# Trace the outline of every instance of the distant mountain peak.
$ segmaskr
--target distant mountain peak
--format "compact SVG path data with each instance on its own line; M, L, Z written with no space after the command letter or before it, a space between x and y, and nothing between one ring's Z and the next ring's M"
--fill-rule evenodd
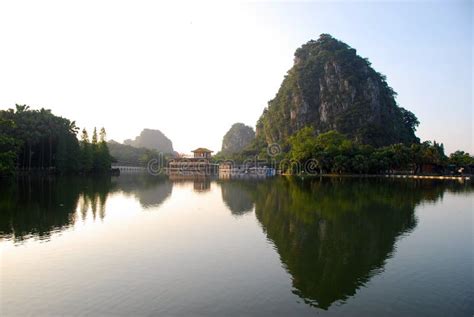
M255 139L255 134L254 129L242 123L234 123L232 126L223 138L222 144L222 148L221 152L225 154L230 154L237 153L241 151L249 144Z
M142 130L139 136L138 136L133 140L130 139L124 140L124 144L132 146L138 148L144 147L143 148L153 149L165 153L174 153L173 146L171 141L168 137L159 130L146 128Z
M356 50L328 34L321 34L318 39L309 41L296 50L294 57L294 64L285 77L277 94L268 104L257 124L257 136L265 138L266 143L280 142L306 126L312 126L318 134L331 130L336 130L359 142L380 146L396 143L409 143L418 141L414 133L418 121L412 113L398 106L395 99L396 93L387 84L385 76L374 70L368 60L357 55Z

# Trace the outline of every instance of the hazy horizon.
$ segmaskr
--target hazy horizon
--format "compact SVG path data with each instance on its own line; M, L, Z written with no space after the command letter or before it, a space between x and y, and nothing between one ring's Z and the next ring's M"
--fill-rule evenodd
M163 4L145 1L130 3L119 1L65 3L60 1L19 1L0 4L0 38L4 46L0 53L0 109L12 108L16 104L26 104L35 109L43 107L52 110L54 114L74 120L80 128L106 127L109 139L120 141L135 138L145 128L161 130L172 141L175 151L187 153L198 147L206 147L216 152L220 150L222 138L233 123L240 122L253 127L267 104L275 95L287 71L292 65L294 51L309 40L318 38L321 33L328 33L356 49L358 54L369 59L374 69L386 75L388 83L398 94L397 103L416 114L420 122L417 133L421 140L434 140L444 143L447 154L459 149L473 153L472 114L472 61L473 7L471 1L439 2L366 2L262 3L200 4L195 3Z

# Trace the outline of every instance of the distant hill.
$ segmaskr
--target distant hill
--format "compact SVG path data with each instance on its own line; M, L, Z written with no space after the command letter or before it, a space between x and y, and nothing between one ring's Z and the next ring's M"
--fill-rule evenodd
M117 165L139 166L144 165L143 159L149 150L145 148L137 148L130 145L125 145L117 142L113 140L107 142L110 154L116 161Z
M136 148L144 148L156 150L163 153L174 153L173 146L171 140L164 135L161 131L157 130L148 129L144 129L134 140L128 139L124 141L124 144L132 146Z
M241 151L255 139L255 132L252 127L247 126L242 123L235 123L223 137L221 153L226 154L232 154L237 153Z
M284 142L290 136L305 126L311 126L317 134L333 130L344 134L355 141L376 146L383 146L396 143L411 143L419 141L414 134L418 121L414 114L407 110L398 106L395 99L396 93L388 85L384 76L373 69L369 61L357 55L356 50L327 34L322 34L317 41L312 40L297 49L294 55L294 64L285 77L274 99L270 101L257 123L257 137L267 143Z

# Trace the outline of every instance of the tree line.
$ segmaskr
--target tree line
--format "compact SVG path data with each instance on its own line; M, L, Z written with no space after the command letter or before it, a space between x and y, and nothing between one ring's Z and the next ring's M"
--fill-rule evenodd
M16 105L15 109L0 110L0 175L10 175L17 171L31 172L36 171L65 174L74 173L104 173L109 171L113 159L109 152L106 140L106 132L103 127L98 134L95 128L90 140L86 129L82 130L81 140L76 139L79 129L74 122L62 117L55 116L51 111L46 109L34 110L25 105Z
M257 158L266 164L270 162L275 163L277 168L287 173L297 174L310 168L312 173L329 174L374 174L397 173L430 174L459 174L460 169L465 173L473 172L474 157L463 151L456 151L447 157L442 143L428 141L409 144L394 144L382 147L376 147L352 140L345 135L333 130L317 135L312 127L305 127L300 130L281 143L268 145L263 139L257 138L241 152L228 155L221 153L213 158L218 161L232 160L237 163L242 163ZM277 148L276 154L268 150L272 149Z
M172 158L174 154L165 154L161 152L156 149L152 149L143 147L137 147L116 142L117 141L109 140L107 144L111 154L116 161L117 165L134 166L142 166L146 167L148 163L152 160L159 160L165 167L168 161L168 160Z
M456 151L448 157L445 153L443 144L429 141L407 145L402 143L376 148L372 146L358 143L351 140L344 135L336 131L330 131L316 136L312 127L305 127L289 138L289 150L283 157L303 164L309 160L313 161L319 173L333 173L342 174L346 173L367 174L378 174L399 171L417 174L458 172L459 168L468 169L474 164L474 157L462 151Z

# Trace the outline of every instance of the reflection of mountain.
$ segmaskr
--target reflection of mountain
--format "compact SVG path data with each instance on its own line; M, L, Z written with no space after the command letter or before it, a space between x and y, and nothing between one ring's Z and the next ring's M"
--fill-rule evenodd
M99 208L100 217L104 217L104 208L108 192L110 188L110 178L99 178L89 179L53 177L46 177L42 178L19 178L14 181L1 184L0 199L0 237L11 238L16 241L20 241L29 236L36 236L42 239L48 239L52 231L59 231L73 224L75 220L75 213L78 205L82 211L90 206L94 217Z
M435 200L441 197L446 186L429 185L424 188L423 183L380 180L367 180L327 179L303 182L298 180L279 178L271 182L265 182L257 186L255 212L267 235L274 243L280 255L281 260L292 277L294 292L309 304L326 309L337 300L344 300L351 296L375 274L383 268L385 261L393 251L396 238L417 226L413 208L423 200Z
M220 185L222 193L222 198L225 203L234 215L242 215L253 210L254 204L252 192L255 188L255 183L249 180L227 180L221 182Z
M146 174L140 175L135 174L127 175L124 174L119 177L113 179L113 184L115 185L114 190L119 190L129 194L133 194L144 208L156 207L160 205L171 195L173 185L167 178L151 176Z

